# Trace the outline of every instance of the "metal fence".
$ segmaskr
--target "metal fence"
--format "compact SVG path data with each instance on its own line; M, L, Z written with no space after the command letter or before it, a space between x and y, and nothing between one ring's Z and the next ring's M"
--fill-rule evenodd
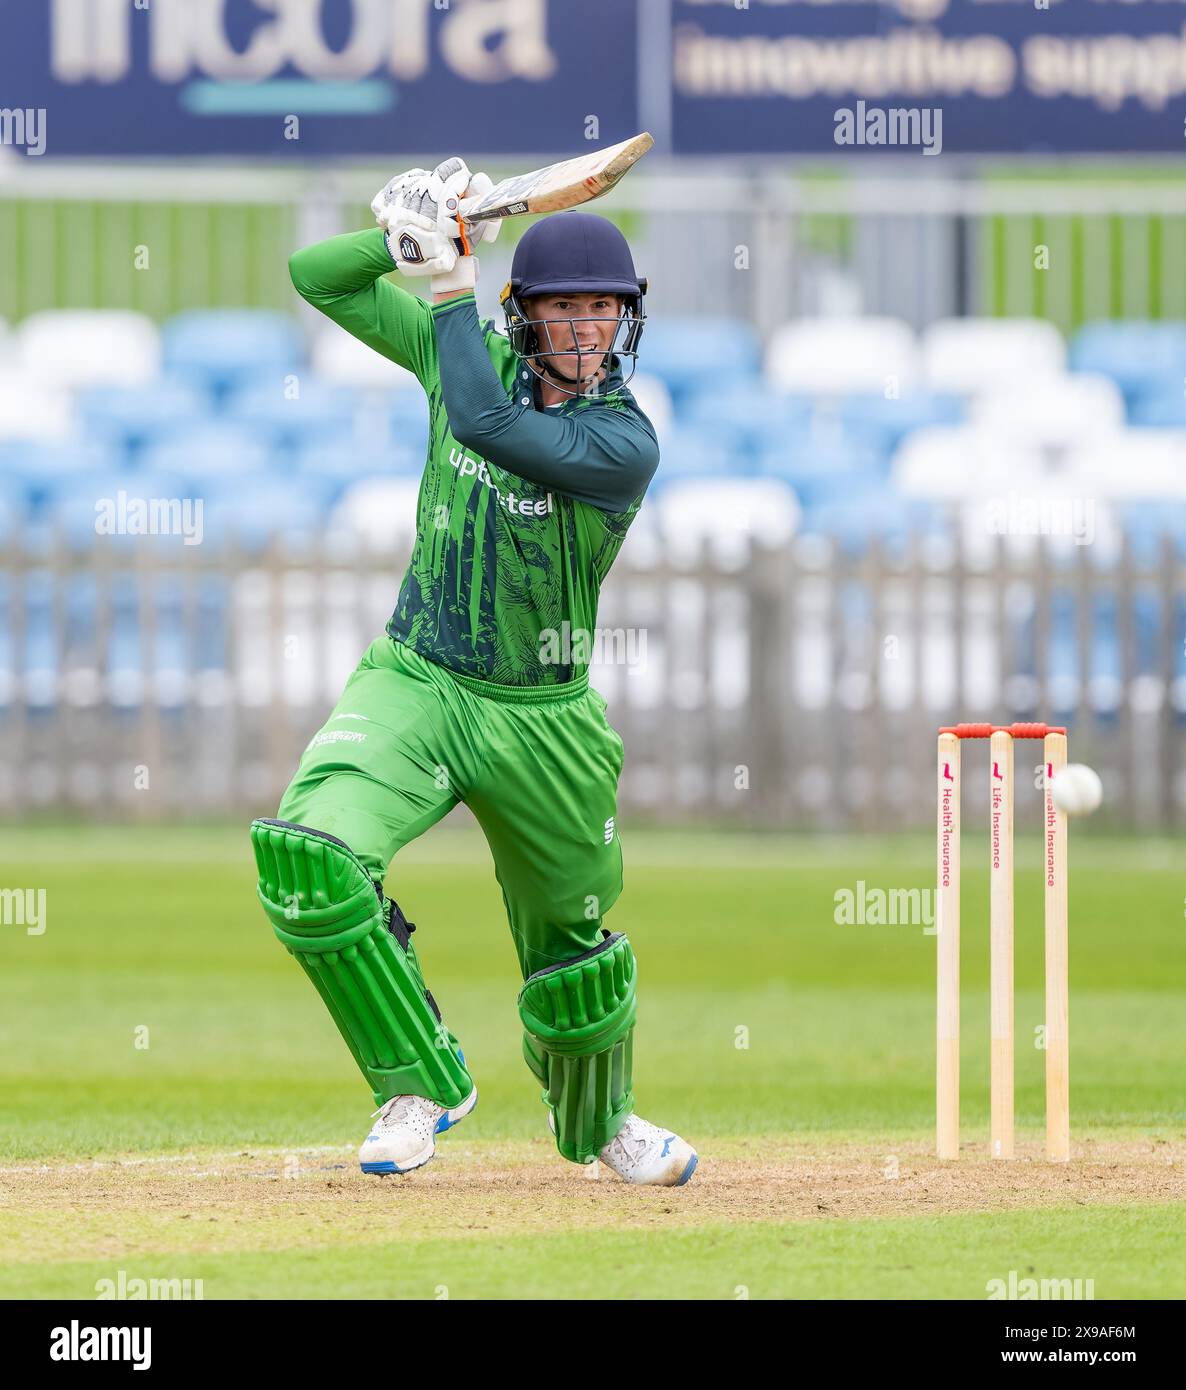
M936 725L958 718L1068 722L1072 760L1092 762L1104 778L1111 821L1136 828L1181 826L1186 802L1186 567L1170 545L1138 556L1125 547L1105 561L1086 547L1059 555L1043 544L1001 543L987 559L948 542L921 538L903 551L850 555L817 537L801 537L787 547L689 556L627 544L604 589L592 675L627 746L621 809L638 818L770 826L898 828L929 825L933 812L933 744ZM9 818L47 809L101 817L150 818L269 812L367 643L381 631L393 605L405 557L370 557L332 537L315 546L254 556L138 539L134 548L6 550L0 563L0 804Z
M1161 164L1134 168L1128 178L1078 165L994 175L977 165L955 166L945 178L886 173L884 163L853 160L831 166L764 160L756 170L739 163L671 162L654 158L597 206L630 236L638 267L651 279L653 314L724 314L753 322L764 335L793 315L843 311L898 316L918 327L945 316L1023 314L1049 318L1067 333L1091 319L1186 317L1186 195L1175 170ZM48 307L131 307L159 318L192 307L241 305L296 309L285 265L291 249L327 235L372 224L367 201L391 171L365 165L354 168L40 164L0 153L0 318L12 321ZM479 303L494 313L516 238L531 219L513 219L498 242L483 249ZM471 162L498 177L515 169L475 157ZM410 165L430 157L405 154Z

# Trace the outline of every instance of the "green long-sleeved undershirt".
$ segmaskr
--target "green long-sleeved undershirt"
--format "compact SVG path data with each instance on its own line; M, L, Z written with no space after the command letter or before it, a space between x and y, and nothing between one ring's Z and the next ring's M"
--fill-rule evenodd
M430 441L418 502L417 540L388 631L427 658L460 673L503 684L528 686L567 682L584 670L595 631L598 593L659 461L654 430L623 385L616 361L600 396L574 399L552 410L538 410L533 378L491 321L480 322L472 293L432 306L384 278L393 267L379 228L329 239L292 255L292 281L302 296L366 344L417 376L429 399Z

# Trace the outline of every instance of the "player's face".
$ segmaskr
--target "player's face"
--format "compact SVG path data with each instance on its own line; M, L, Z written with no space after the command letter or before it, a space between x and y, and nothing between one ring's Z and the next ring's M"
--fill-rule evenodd
M622 310L621 296L599 293L580 293L535 296L525 301L524 308L529 319L535 321L537 339L541 350L536 359L567 377L575 377L579 366L581 378L587 381L603 373L606 355L612 343Z

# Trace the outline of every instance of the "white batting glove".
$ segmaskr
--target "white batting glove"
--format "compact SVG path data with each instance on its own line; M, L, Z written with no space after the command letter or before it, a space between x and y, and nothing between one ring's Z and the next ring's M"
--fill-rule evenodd
M386 240L389 252L399 271L413 277L428 275L435 282L439 276L443 282L439 287L433 282L433 290L473 287L477 271L473 268L457 270L458 262L468 256L468 244L461 236L455 217L462 191L470 180L469 170L460 158L442 162L432 173L423 171L415 177L397 181L385 191Z
M384 233L387 249L397 269L407 277L416 277L446 275L453 271L460 257L452 238L439 230L426 218L406 212Z
M380 193L373 204L377 218L385 229L388 251L400 273L413 277L448 275L454 270L460 253L454 239L449 216L441 207L449 201L456 201L455 187L468 180L468 170L455 169L452 175L454 187L447 186L436 171L415 170L396 177Z
M438 226L453 236L459 255L453 270L434 275L431 281L433 294L475 288L480 266L475 253L480 243L495 240L502 226L499 219L491 219L469 226L459 216L462 197L486 194L493 185L489 176L483 173L471 175L463 160L456 156L437 166L434 175L442 179L446 195L438 208Z
M394 176L373 198L370 205L376 221L385 231L389 229L392 214L403 206L398 197L403 190L421 178L427 177L429 171L419 168L415 168Z
M479 273L474 251L482 241L493 241L502 227L498 220L485 221L472 228L458 218L462 197L485 194L493 184L487 174L472 175L463 159L451 156L432 171L412 170L391 180L371 204L377 219L385 228L388 251L400 272L410 276L429 275L433 293L473 288Z

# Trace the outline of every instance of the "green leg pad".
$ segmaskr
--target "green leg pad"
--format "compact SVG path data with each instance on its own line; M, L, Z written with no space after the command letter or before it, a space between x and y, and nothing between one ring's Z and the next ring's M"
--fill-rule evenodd
M259 872L258 895L279 940L301 965L323 999L379 1104L399 1094L423 1095L446 1108L456 1107L474 1088L454 1041L432 1007L411 942L404 945L389 928L387 906L366 868L344 843L311 828L274 820L256 820L250 829Z
M553 1114L559 1151L568 1160L584 1164L593 1162L632 1112L632 1041L636 1010L635 994L636 970L634 954L624 934L611 934L590 952L529 976L519 995L519 1009L524 1028L524 1057L531 1070L544 1086L543 1099Z

